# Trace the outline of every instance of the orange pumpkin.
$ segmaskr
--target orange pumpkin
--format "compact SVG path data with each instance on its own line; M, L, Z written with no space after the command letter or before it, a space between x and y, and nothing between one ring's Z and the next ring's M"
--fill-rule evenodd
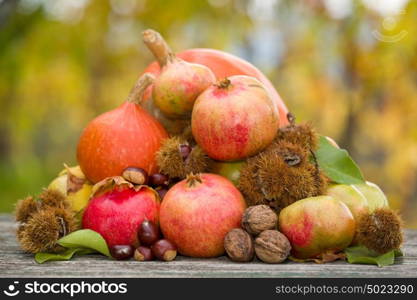
M157 167L155 159L155 154L158 150L161 144L162 140L168 137L168 135L160 123L139 105L145 90L152 82L154 76L146 72L138 81L125 102L115 109L100 115L90 122L84 130L80 138L77 149L77 159L83 172L89 180L95 183L107 177L121 175L123 170L128 167L138 167L146 170L149 174L157 172Z

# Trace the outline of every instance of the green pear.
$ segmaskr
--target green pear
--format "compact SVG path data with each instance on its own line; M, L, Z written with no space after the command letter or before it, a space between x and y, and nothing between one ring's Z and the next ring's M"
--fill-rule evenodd
M342 202L330 196L318 196L297 201L283 209L279 215L279 229L289 240L292 246L291 252L293 256L300 259L315 258L320 258L325 262L331 257L335 258L336 253L344 249L350 245L353 239L355 232L355 220L349 208Z
M333 185L328 188L327 194L345 203L349 208L356 219L358 215L364 212L372 213L375 209L383 207L388 207L388 202L386 197L378 186L370 182L367 182L362 184L348 185L341 184Z
M352 213L355 219L361 214L368 211L368 200L358 188L352 185L336 184L338 185L333 185L329 187L327 191L327 195L331 196L336 199L346 204Z
M366 182L366 184L360 184L354 185L365 197L368 201L368 205L369 211L370 213L374 211L376 210L374 209L385 207L389 207L389 204L386 196L379 187L375 184L371 182Z

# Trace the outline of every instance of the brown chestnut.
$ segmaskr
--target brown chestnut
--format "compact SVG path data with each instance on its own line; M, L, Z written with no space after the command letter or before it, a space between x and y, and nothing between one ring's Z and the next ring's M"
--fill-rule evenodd
M159 240L160 236L160 234L159 227L153 222L148 220L144 220L146 221L143 221L138 230L138 238L141 245L150 246Z
M163 200L163 199L168 191L168 188L164 187L158 187L156 190L161 200Z
M150 261L154 259L154 256L150 248L148 247L142 246L140 246L135 250L134 255L134 259L138 261Z
M150 185L154 187L161 186L167 186L169 183L169 177L166 175L160 173L156 173L149 176L149 185Z
M177 247L170 241L166 239L162 239L153 244L151 248L151 249L156 258L160 260L166 261L170 261L174 260L177 254Z
M146 171L144 169L136 167L129 167L125 169L124 169L122 173L122 177L128 181L129 181L135 184L142 185L147 184L148 180L148 175Z
M179 147L179 152L184 162L187 159L190 154L192 150L192 148L187 144L181 144Z
M109 248L112 257L117 260L124 260L128 259L132 257L134 253L134 247L130 245L114 245Z

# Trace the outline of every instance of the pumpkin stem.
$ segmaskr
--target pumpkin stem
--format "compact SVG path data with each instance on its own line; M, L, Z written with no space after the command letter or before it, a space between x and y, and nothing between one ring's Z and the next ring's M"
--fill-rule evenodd
M199 173L195 174L193 173L189 173L186 178L186 182L188 187L191 188L197 185L202 183L202 179Z
M161 68L162 67L172 62L177 58L173 52L167 43L163 38L158 32L151 29L147 29L142 33L143 41L156 58Z
M222 89L226 89L231 85L231 81L227 78L225 78L220 81L216 83L216 85L217 87Z
M130 102L137 104L140 104L142 100L143 96L144 93L148 86L153 82L155 77L150 73L145 73L137 80L134 86L131 90L127 98L127 101Z

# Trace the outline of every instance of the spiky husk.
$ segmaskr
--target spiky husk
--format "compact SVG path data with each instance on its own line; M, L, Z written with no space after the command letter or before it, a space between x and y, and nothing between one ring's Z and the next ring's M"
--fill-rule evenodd
M318 135L314 129L311 123L306 123L297 125L293 123L285 127L279 129L276 139L276 141L280 141L284 140L291 143L298 145L306 149L313 151L317 150L318 140Z
M314 163L310 163L308 151L302 146L285 141L278 141L259 154L251 158L247 159L246 163L241 170L238 187L244 195L249 205L267 204L278 212L282 209L298 200L323 194L327 186L327 182L323 175Z
M44 189L42 193L39 195L39 199L40 199L43 206L48 206L61 208L65 208L65 209L70 207L70 204L66 199L65 195L61 192L57 190L53 189Z
M165 174L172 178L178 178L183 179L190 173L201 173L207 171L209 165L210 159L199 146L193 147L188 157L184 160L181 155L179 149L180 149L180 145L189 144L185 139L177 136L165 140L160 149L156 155L156 160L161 173Z
M389 208L378 208L372 214L366 213L359 216L357 220L356 239L359 244L365 246L370 249L381 254L400 248L403 241L403 237L402 226L403 222L398 214Z
M27 222L30 217L33 213L37 212L40 207L40 203L33 197L29 196L25 198L20 200L16 203L15 212L15 218L17 222L21 222L23 223Z
M24 231L24 226L25 228L24 224L19 224L18 228L17 226L16 235L18 240L20 241L23 235Z
M77 229L73 213L68 209L53 207L45 207L45 208L31 215L31 217L27 223L23 224L19 227L17 236L23 250L31 253L46 252L55 252L60 250L62 248L56 243L58 239Z

